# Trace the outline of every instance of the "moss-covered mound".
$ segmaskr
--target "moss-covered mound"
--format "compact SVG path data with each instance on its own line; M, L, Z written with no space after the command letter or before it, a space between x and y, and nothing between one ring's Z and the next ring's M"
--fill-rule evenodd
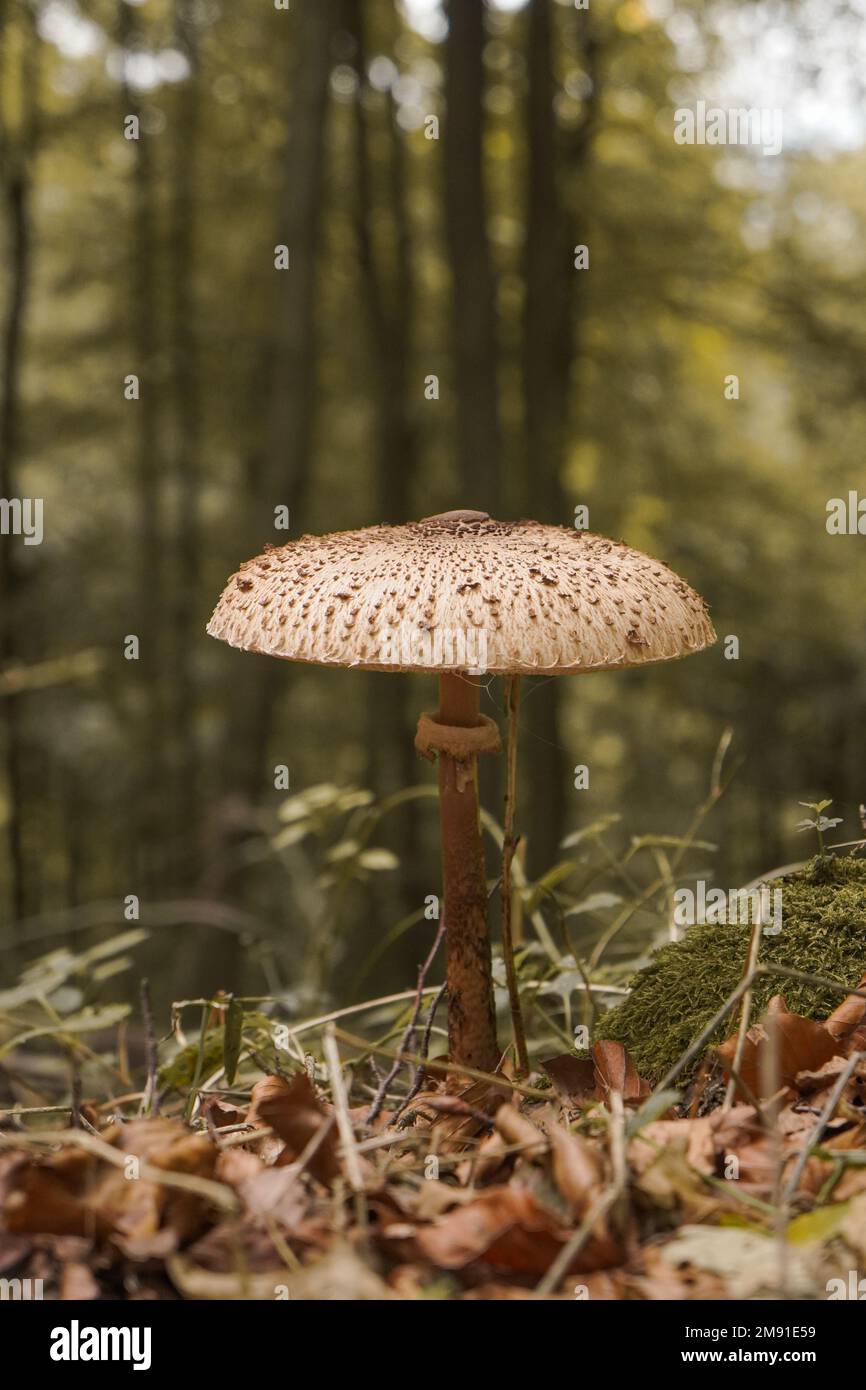
M704 924L691 927L682 941L661 946L633 980L630 996L600 1019L595 1036L623 1042L643 1076L655 1083L679 1059L742 980L752 929L749 924ZM759 960L831 978L854 988L866 969L866 860L847 857L812 861L803 871L772 881L770 888L782 888L782 930L777 936L762 936ZM772 994L783 993L789 1010L821 1020L841 1001L840 993L794 980L768 977L755 981L753 1018L758 1018ZM734 1030L730 1015L711 1042L719 1043Z

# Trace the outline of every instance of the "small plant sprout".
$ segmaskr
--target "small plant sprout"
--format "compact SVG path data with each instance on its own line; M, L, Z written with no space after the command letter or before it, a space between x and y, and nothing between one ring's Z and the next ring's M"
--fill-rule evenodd
M797 830L803 832L811 829L815 830L818 838L819 854L821 858L826 857L826 849L823 836L825 831L832 829L841 824L844 818L838 817L829 818L822 813L832 805L832 799L825 799L815 803L807 803L801 802L797 804L814 812L814 819L805 818L797 824Z
M493 1073L502 1059L496 1031L488 919L488 886L479 821L477 757L500 751L499 729L480 712L481 676L508 678L508 718L516 723L518 678L523 674L554 675L614 669L679 658L708 646L716 637L701 597L661 563L620 543L587 532L526 521L501 523L478 511L459 510L400 526L379 526L321 537L305 536L249 561L229 580L209 624L208 633L237 647L289 660L378 671L431 673L439 679L439 709L421 716L415 740L416 751L438 764L448 1002L449 1057L455 1065ZM510 740L503 899L508 897L509 863L516 841L513 830L515 744ZM518 1051L516 980L508 973ZM508 963L508 920L505 914L503 938Z

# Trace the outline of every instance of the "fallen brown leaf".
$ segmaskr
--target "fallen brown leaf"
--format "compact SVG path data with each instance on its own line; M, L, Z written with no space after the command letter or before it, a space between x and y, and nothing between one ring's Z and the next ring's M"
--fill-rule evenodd
M254 1086L247 1118L250 1123L269 1127L283 1140L285 1147L278 1160L281 1165L295 1160L331 1117L331 1112L317 1097L306 1072L299 1072L290 1083L278 1076L266 1076ZM340 1175L341 1167L338 1155L339 1142L336 1127L331 1128L309 1163L309 1170L322 1184L329 1185Z
M633 1103L649 1095L651 1091L649 1083L640 1078L634 1064L621 1043L604 1040L594 1044L590 1059L580 1059L566 1053L541 1062L542 1068L550 1077L563 1104L571 1108L581 1108L593 1100L606 1101L612 1089L619 1091L625 1103Z
M476 1200L476 1194L461 1187L450 1185L435 1179L429 1179L420 1184L418 1188L404 1197L401 1189L401 1203L416 1221L422 1222L435 1220L454 1207Z
M651 1090L649 1083L641 1079L623 1044L605 1040L595 1043L591 1051L595 1070L597 1092L602 1100L613 1090L619 1091L624 1102L636 1101L650 1094Z
M543 1274L559 1253L571 1232L558 1224L523 1186L512 1183L483 1193L471 1204L451 1212L432 1226L417 1232L417 1245L426 1258L447 1269L461 1269L477 1259L491 1266L516 1272ZM579 1269L593 1269L616 1263L620 1253L610 1238L603 1233L593 1236L572 1267Z
M87 1204L80 1196L76 1195L49 1165L33 1162L19 1171L16 1184L6 1199L3 1212L7 1229L14 1234L28 1233L39 1234L74 1235L104 1239L114 1231L113 1222Z
M72 1262L64 1265L62 1269L58 1296L61 1301L86 1301L100 1298L100 1288L91 1270L85 1264Z
M628 1146L628 1156L630 1167L638 1175L644 1172L656 1159L661 1151L672 1149L685 1155L689 1163L701 1173L710 1174L715 1170L716 1150L713 1140L710 1115L690 1119L659 1120L645 1125Z
M846 1039L863 1023L866 1016L866 1000L852 993L842 1001L826 1020L824 1026L834 1039L838 1041ZM857 984L857 990L866 990L866 973Z
M542 1157L546 1153L548 1146L546 1138L532 1121L527 1117L512 1103L504 1103L498 1108L495 1118L495 1128L509 1146L522 1146L524 1151L523 1156L529 1159Z
M741 1081L755 1097L762 1098L775 1088L772 1063L775 1052L776 1072L780 1086L795 1088L798 1072L818 1070L835 1055L838 1049L837 1041L824 1025L788 1011L782 996L773 996L762 1019L747 1031L739 1070ZM738 1039L735 1033L718 1048L717 1055L726 1075L730 1075L736 1054Z
M476 1149L456 1168L456 1175L460 1183L464 1185L472 1184L476 1186L484 1185L505 1170L510 1161L506 1153L507 1146L505 1141L499 1133L495 1131L481 1139Z
M257 1152L235 1147L226 1149L219 1153L216 1161L215 1174L218 1180L227 1184L237 1190L243 1182L252 1178L265 1169L265 1165Z
M796 1089L801 1096L811 1096L821 1091L828 1090L836 1081L848 1064L847 1060L840 1055L834 1055L820 1067L814 1070L804 1070L797 1073L795 1080Z
M258 1173L243 1180L237 1186L238 1193L251 1215L274 1219L284 1231L293 1231L303 1219L309 1202L300 1177L284 1168L263 1168Z
M642 1270L636 1274L618 1272L618 1291L614 1296L618 1298L636 1297L649 1301L719 1300L725 1298L726 1288L720 1276L688 1264L675 1266L665 1259L658 1247L648 1246L641 1253Z
M387 1280L389 1288L401 1299L410 1300L421 1298L426 1288L437 1279L437 1274L429 1265L407 1262L397 1265L390 1273Z
M573 1217L582 1216L601 1188L604 1176L604 1162L599 1148L556 1123L550 1122L548 1129L552 1158L552 1172L556 1187L570 1207Z
M666 1212L677 1211L678 1220L707 1221L722 1205L722 1198L710 1188L696 1169L690 1165L682 1150L668 1147L662 1150L634 1182L634 1191L641 1194L653 1207Z
M208 1125L218 1128L243 1124L246 1120L246 1112L226 1102L218 1097L212 1096L207 1096L202 1100L201 1113Z
M595 1068L591 1059L579 1059L569 1053L547 1059L541 1063L542 1068L552 1081L561 1101L567 1106L578 1108L596 1097L596 1083Z

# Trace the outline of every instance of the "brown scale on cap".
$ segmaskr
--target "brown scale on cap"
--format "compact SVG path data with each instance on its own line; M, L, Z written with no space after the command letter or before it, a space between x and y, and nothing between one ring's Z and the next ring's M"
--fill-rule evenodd
M296 661L387 670L445 671L462 669L452 644L428 645L419 655L411 642L399 645L399 633L484 631L486 646L485 670L493 674L554 674L639 665L681 657L709 645L716 637L703 601L681 578L642 552L593 534L530 522L498 523L482 512L454 511L403 526L379 526L320 537L306 536L245 563L227 584L209 624L208 633L237 647ZM301 620L283 621L299 599ZM269 621L269 610L280 615L280 622Z

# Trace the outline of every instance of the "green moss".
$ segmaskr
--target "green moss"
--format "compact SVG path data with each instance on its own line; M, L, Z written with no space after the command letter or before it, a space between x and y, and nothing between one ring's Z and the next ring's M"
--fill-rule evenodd
M683 1054L742 980L752 929L749 924L704 924L691 927L682 941L661 946L633 980L630 996L600 1019L595 1036L623 1042L643 1076L655 1083ZM772 882L770 888L782 888L782 932L762 938L759 960L831 978L854 988L866 968L866 860L846 858L814 860L801 871ZM842 999L838 992L798 981L770 977L756 981L754 1017L758 1017L773 994L783 993L789 1010L822 1020ZM733 1031L730 1015L711 1042L719 1043Z

